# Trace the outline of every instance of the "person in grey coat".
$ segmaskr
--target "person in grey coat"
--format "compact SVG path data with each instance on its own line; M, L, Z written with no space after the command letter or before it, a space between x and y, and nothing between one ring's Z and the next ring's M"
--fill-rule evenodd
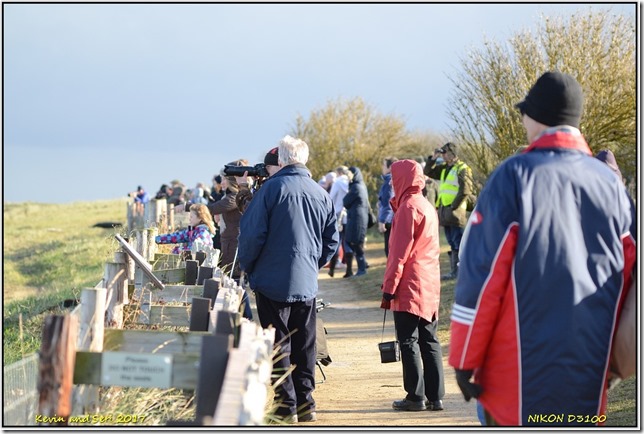
M366 262L363 245L365 241L368 221L369 206L367 189L360 169L352 166L348 169L353 173L353 178L349 185L349 190L343 200L344 207L347 211L347 223L344 229L345 233L345 240L354 253L358 267L357 273L354 275L358 276L366 274ZM344 277L349 277L353 274L351 270L351 264L347 262L347 271Z

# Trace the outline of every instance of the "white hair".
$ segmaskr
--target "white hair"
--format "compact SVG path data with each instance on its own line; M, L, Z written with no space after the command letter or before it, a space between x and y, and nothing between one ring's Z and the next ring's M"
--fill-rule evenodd
M309 149L307 143L302 140L286 135L280 142L278 156L279 163L283 166L285 166L297 163L306 164L309 156Z

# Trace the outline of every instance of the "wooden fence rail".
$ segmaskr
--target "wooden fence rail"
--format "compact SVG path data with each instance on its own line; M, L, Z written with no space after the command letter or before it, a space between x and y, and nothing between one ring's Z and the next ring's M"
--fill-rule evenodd
M74 421L70 416L97 413L100 408L98 386L112 386L193 389L196 395L196 417L194 421L167 421L171 425L185 423L193 425L259 425L263 423L272 366L273 330L266 330L240 316L240 308L244 290L219 270L204 266L202 260L214 252L200 252L196 260L185 260L178 255L156 254L153 246L157 228L134 231L130 239L134 244L116 234L123 251L115 252L114 260L106 263L104 274L97 287L82 289L79 314L53 315L46 319L41 350L38 384L41 425L66 425ZM172 212L162 201L156 201L154 210L146 208L146 219L154 217L154 221L169 222ZM161 326L185 327L186 331L171 331L123 329L124 324L133 322Z

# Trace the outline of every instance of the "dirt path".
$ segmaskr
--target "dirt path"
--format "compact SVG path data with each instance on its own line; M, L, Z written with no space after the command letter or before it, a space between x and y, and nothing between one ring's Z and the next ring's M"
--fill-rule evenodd
M401 399L406 395L402 386L402 367L400 363L381 364L377 346L381 338L383 312L379 307L379 302L362 300L358 292L341 277L343 270L331 279L324 268L320 273L320 291L318 297L332 304L319 313L328 331L327 344L332 363L323 369L328 379L324 383L318 384L314 396L316 400L318 421L313 423L300 424L300 426L449 426L478 425L475 401L465 402L455 382L453 371L448 365L444 351L445 386L444 411L406 412L394 411L391 407L392 400ZM394 338L393 317L388 315L385 331L385 341ZM317 370L318 379L323 378Z

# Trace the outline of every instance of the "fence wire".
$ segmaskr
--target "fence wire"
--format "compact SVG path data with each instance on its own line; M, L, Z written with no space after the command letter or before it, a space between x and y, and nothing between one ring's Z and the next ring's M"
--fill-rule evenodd
M3 426L22 426L37 425L35 419L38 406L39 397L37 391L37 383L39 363L38 353L35 353L19 361L4 367L3 390Z

